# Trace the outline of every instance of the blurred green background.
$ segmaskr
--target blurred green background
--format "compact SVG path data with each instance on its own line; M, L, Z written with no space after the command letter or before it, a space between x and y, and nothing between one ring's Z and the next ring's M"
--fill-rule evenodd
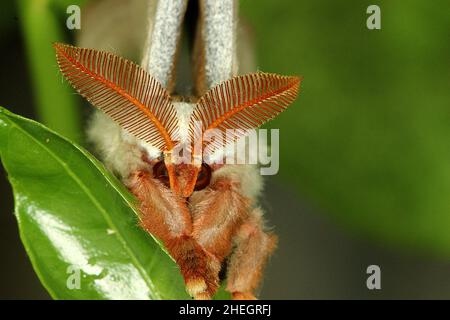
M296 74L304 76L301 94L294 105L268 126L280 129L281 151L280 174L269 178L263 203L266 208L269 223L280 236L280 246L269 267L261 298L450 298L450 29L449 2L445 0L373 1L347 1L317 0L297 1L241 0L240 14L252 28L251 33L256 46L258 69L287 75ZM65 83L62 87L51 44L54 40L75 43L80 34L65 27L67 5L87 2L92 9L106 0L79 1L59 0L2 1L0 13L0 45L1 53L0 104L16 113L37 119L76 141L83 141L82 126L89 110ZM35 277L18 238L16 223L12 211L12 196L5 175L1 170L0 221L1 235L0 298L48 298ZM125 4L141 6L146 0L120 1L110 0L112 9L103 11L105 15L115 15L115 30L103 30L110 36L128 34L137 42L146 18L126 19L119 12L134 13ZM382 272L382 291L369 291L366 287L366 267L371 264L380 265ZM366 9L372 3L381 7L381 30L368 30ZM134 46L123 54L136 60L139 56ZM88 22L80 31L89 33ZM112 50L120 45L111 40ZM114 10L121 3L122 8Z

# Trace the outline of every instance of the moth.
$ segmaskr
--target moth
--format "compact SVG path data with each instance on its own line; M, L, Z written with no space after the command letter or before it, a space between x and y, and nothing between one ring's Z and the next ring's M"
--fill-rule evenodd
M98 136L107 152L102 153L104 160L110 163L139 202L140 223L145 230L162 240L168 251L177 263L184 278L187 292L196 299L210 299L218 289L220 282L219 274L226 264L226 288L234 299L255 299L254 293L260 281L266 260L275 248L278 238L272 233L266 231L262 218L263 212L256 202L261 188L261 178L255 166L208 163L203 161L222 147L234 142L251 129L256 128L285 110L294 100L299 90L300 78L266 73L255 73L234 77L213 87L200 97L172 97L164 87L150 74L138 65L111 53L56 43L54 47L59 68L69 83L94 106L104 112L97 121L104 121L104 125L99 125L92 134ZM221 145L205 141L200 137L200 148L193 145L196 123L200 123L204 130L214 129L224 132L228 129L240 129ZM126 138L119 141L107 127L116 124L126 132ZM180 146L191 152L190 161L180 161L180 154L174 151ZM104 114L115 122L108 122Z

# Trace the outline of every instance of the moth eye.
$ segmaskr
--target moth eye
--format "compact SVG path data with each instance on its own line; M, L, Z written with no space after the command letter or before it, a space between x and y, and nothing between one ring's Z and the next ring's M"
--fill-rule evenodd
M154 178L158 179L167 185L169 185L169 178L167 169L165 165L164 161L158 161L153 167L153 174Z
M205 163L203 163L201 167L200 171L198 174L196 183L195 188L194 190L197 191L201 190L205 188L209 185L211 178L211 169L209 165Z

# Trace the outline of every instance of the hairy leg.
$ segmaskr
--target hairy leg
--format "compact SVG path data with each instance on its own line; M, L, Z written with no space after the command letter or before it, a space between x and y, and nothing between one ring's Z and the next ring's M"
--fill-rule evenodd
M151 174L145 171L138 170L132 173L126 183L127 186L131 191L139 200L139 210L141 214L141 224L144 229L162 240L169 252L176 261L179 266L185 281L187 290L190 295L197 299L201 299L210 298L205 293L211 281L207 276L208 272L208 264L207 266L208 255L192 236L192 222L189 210L184 199L174 196L172 192L159 181L153 178Z
M226 290L232 293L233 299L255 299L254 291L258 286L262 277L263 270L268 258L275 248L277 242L277 238L274 234L266 233L263 229L261 209L257 208L251 212L249 217L240 227L234 239L236 247L229 261L227 279L227 286Z
M239 228L239 226L247 217L249 210L249 199L245 198L239 191L239 184L227 178L221 178L214 181L210 187L191 196L190 202L193 219L193 230L192 234L195 240L208 252L209 256L207 264L208 268L208 279L209 277L208 290L209 294L213 295L217 289L219 282L219 274L222 262L231 252L233 242L233 238Z

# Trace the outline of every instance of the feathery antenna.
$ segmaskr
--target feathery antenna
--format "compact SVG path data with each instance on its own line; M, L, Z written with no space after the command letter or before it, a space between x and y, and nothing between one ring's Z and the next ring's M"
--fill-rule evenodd
M209 90L206 94L202 96L194 109L190 131L193 132L194 121L202 121L205 130L214 129L218 129L225 133L227 129L234 129L232 135L224 135L224 141L212 141L208 148L210 153L226 145L235 141L246 134L246 131L259 127L264 123L272 119L287 108L295 99L298 94L301 78L293 76L281 76L276 74L262 73L255 73L239 76L223 82Z
M126 130L138 138L163 151L165 149L170 150L174 146L171 137L175 137L178 126L176 112L169 95L157 80L139 66L131 62L113 54L92 49L85 49L55 42L54 46L58 64L62 73L75 89L93 105L103 111Z

